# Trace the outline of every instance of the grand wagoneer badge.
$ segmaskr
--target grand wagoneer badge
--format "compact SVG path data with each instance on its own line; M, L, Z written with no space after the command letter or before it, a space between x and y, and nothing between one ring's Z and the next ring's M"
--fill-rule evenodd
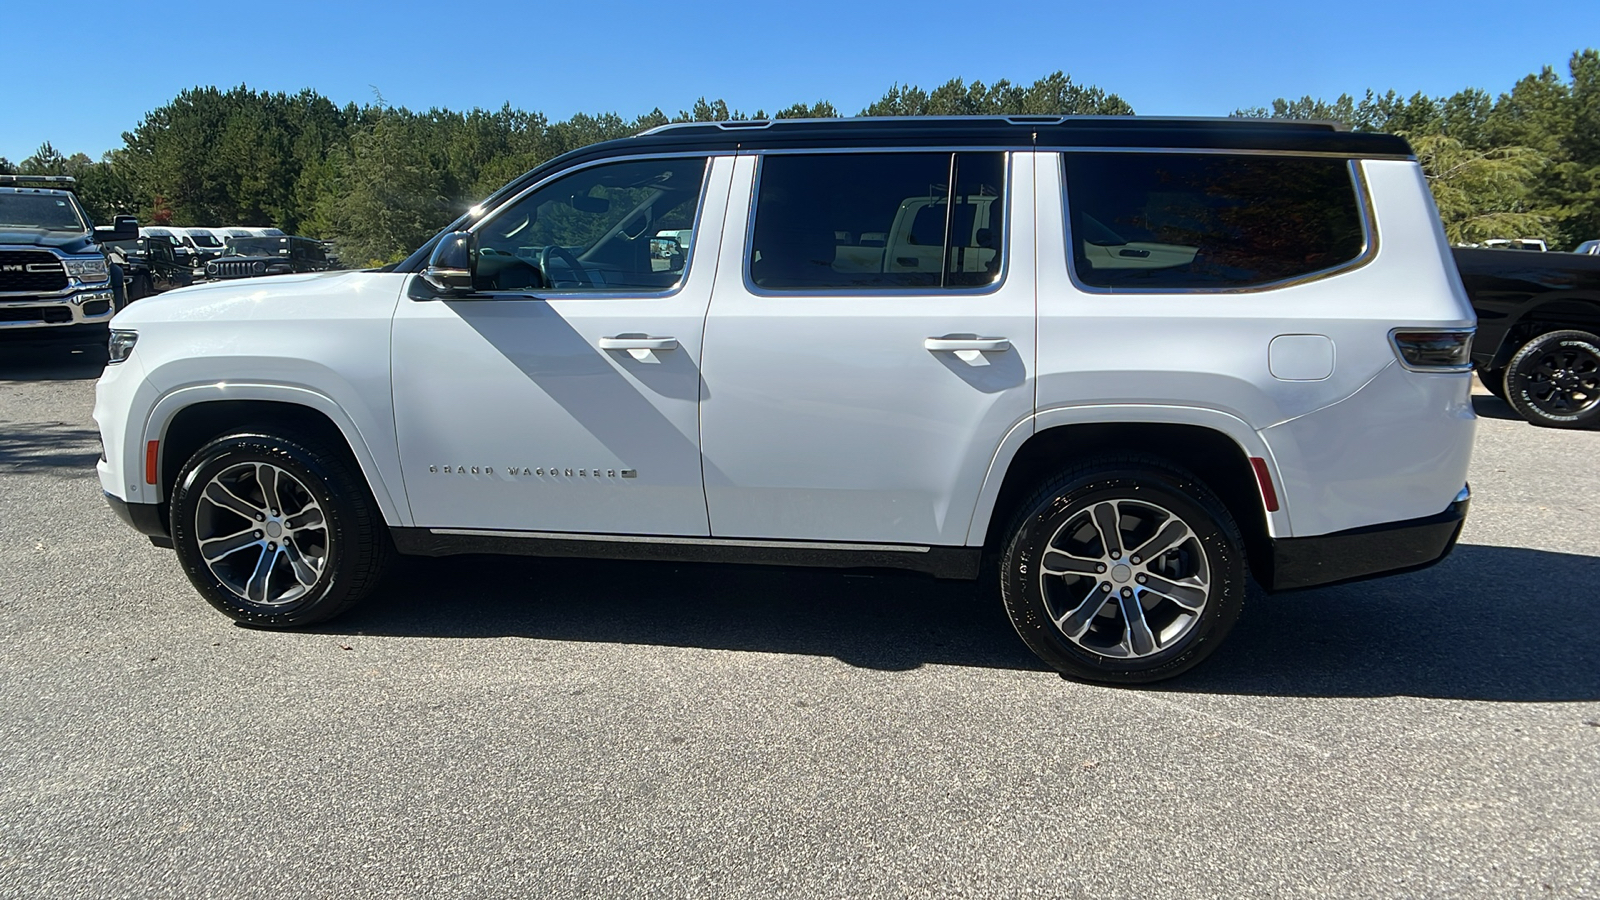
M499 468L490 466L431 465L427 468L430 474L485 475L502 474L512 476L546 478L550 477L615 478L633 479L637 477L636 469L598 468L541 467L511 466Z

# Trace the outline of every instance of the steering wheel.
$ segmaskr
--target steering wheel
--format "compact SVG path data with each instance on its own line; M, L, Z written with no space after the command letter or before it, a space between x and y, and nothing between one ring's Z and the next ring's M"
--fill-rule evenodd
M564 247L557 245L546 245L539 250L538 261L539 268L544 275L547 283L553 285L554 281L550 274L550 263L553 257L558 258L562 264L570 268L582 286L590 288L594 287L593 282L575 255Z

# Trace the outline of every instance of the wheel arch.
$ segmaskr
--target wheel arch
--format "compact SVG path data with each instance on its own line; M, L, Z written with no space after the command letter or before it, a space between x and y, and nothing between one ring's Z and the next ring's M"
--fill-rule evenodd
M1128 451L1157 457L1194 473L1214 491L1233 515L1245 540L1248 559L1253 571L1271 571L1272 536L1288 531L1287 508L1268 513L1250 458L1263 458L1281 498L1282 481L1268 446L1242 420L1216 411L1169 408L1077 409L1037 416L1037 429L1003 445L986 477L968 543L997 548L1017 507L1039 483L1072 461L1099 454Z
M155 491L157 503L171 496L171 491L186 461L206 442L228 431L288 426L305 431L346 452L362 474L385 522L391 525L407 524L368 441L343 409L328 396L298 386L225 384L184 388L166 395L153 407L145 425L144 439L137 446L140 457L136 471L145 471L144 449L150 441L158 441L158 484L146 489Z
M1494 353L1492 367L1503 368L1521 347L1540 334L1556 330L1577 329L1600 335L1600 294L1561 291L1551 293L1529 302L1524 311L1506 331Z

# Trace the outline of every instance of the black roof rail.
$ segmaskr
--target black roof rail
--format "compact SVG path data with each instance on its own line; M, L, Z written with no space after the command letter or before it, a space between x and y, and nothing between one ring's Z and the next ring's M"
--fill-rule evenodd
M77 182L73 176L46 175L17 175L0 174L0 184L40 183L42 184L73 185Z

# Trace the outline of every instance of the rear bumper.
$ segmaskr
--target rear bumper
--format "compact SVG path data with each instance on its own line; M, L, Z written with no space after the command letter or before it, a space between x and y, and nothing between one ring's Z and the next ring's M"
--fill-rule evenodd
M170 535L159 504L130 503L107 492L103 492L106 501L116 515L120 520L140 533L148 536L154 545L168 548L172 547Z
M1439 562L1452 551L1460 534L1470 503L1470 491L1464 487L1456 501L1439 514L1422 518L1362 527L1313 537L1274 539L1270 573L1258 573L1258 579L1268 591L1283 591L1314 587L1418 570Z

